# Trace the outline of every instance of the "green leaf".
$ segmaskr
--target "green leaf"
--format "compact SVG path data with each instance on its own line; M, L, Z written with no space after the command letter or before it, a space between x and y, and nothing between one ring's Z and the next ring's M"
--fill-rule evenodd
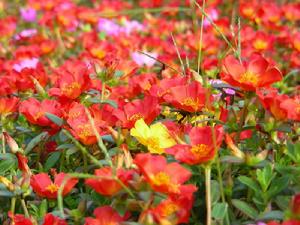
M14 195L14 194L7 190L0 190L0 197L13 197Z
M276 175L276 173L273 173L272 168L270 164L269 164L262 169L263 170L258 170L256 171L257 179L260 184L260 185L262 188L263 192L266 192L270 184Z
M64 122L63 119L62 119L59 117L53 114L46 112L45 114L47 118L57 125L60 126L62 126Z
M258 184L253 180L245 176L241 176L237 178L239 179L238 180L242 183L249 187L250 188L254 191L256 192L260 192L261 190Z
M224 219L226 214L227 214L228 207L227 203L218 203L214 205L212 211L212 217L218 220L222 220Z
M48 157L44 166L44 170L47 171L53 167L58 161L61 155L61 152L59 151L55 151L57 152L54 152Z
M47 199L44 199L41 203L39 207L39 214L40 218L43 218L47 212L48 210Z
M17 164L17 159L14 154L8 153L4 154L0 154L0 174L4 175L5 173L6 172L14 168L16 168Z
M258 213L256 209L255 209L247 203L243 201L237 199L233 199L232 202L233 205L244 214L248 216L250 218L255 220L256 218L257 220L258 214Z
M258 220L267 220L265 221L274 220L282 220L284 216L284 213L281 211L275 210L277 211L271 211L264 214L260 216L259 216Z
M287 176L283 176L283 177L275 179L271 184L271 185L268 191L267 192L268 197L271 198L278 194L288 186L289 182L289 177Z
M220 190L219 183L217 181L213 180L211 182L211 199L212 205L216 203L220 198Z
M43 132L41 133L35 137L28 143L26 148L25 149L25 154L27 154L37 145L41 142L47 139L49 136L48 132Z

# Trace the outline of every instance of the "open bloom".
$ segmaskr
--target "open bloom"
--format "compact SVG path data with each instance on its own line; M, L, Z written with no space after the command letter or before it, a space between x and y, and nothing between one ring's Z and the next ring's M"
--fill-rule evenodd
M122 188L121 184L115 179L113 177L113 169L109 167L103 167L103 168L95 170L95 175L100 177L98 178L100 179L94 179L92 178L86 179L85 183L89 186L93 188L96 192L102 195L110 196L114 195L119 192ZM128 171L121 169L117 169L116 174L117 178L125 185L129 184L128 183L131 179L133 174L132 170Z
M54 176L54 182L50 179L49 175L45 173L41 173L34 175L31 177L30 184L34 192L41 197L44 197L49 199L53 199L57 198L57 194L60 187L64 181L66 176L66 174L64 173L60 173ZM79 179L72 178L68 178L65 183L62 195L64 196L68 194L77 183Z
M12 214L10 211L8 214L11 220L12 220L11 223L13 225L33 225L33 223L31 219L30 218L26 218L24 215L20 214Z
M120 216L112 207L108 206L104 206L102 207L96 208L94 211L95 219L90 217L86 218L85 221L85 225L120 225L123 221L124 223L125 218ZM125 213L125 217L127 216Z
M19 108L19 112L23 114L30 123L35 124L41 126L50 126L55 127L57 126L46 117L46 113L50 113L55 115L59 117L61 117L62 113L61 110L61 106L57 101L53 100L46 99L41 102L34 98L29 98L29 99L22 102L21 103Z
M155 153L160 154L164 153L164 149L171 147L176 144L175 140L169 134L167 129L162 123L158 123L154 124L149 127L145 122L142 118L136 121L134 129L133 127L130 132L132 136L133 136L142 144L146 146L151 153Z
M214 158L216 151L222 143L224 132L222 126L217 126L214 128L207 126L205 127L196 127L192 128L188 135L189 135L190 143L188 144L178 144L166 150L166 154L167 153L174 155L176 159L182 162L193 165L195 164L204 163ZM214 147L214 137L216 142ZM215 133L213 135L213 128Z
M264 57L260 55L253 55L250 59L248 63L241 64L233 55L229 55L224 59L222 71L221 76L222 80L232 85L240 88L246 91L255 91L256 88L267 87L276 82L282 80L282 75L280 71L275 67L270 65L268 61Z
M122 109L116 109L116 110L114 114L120 119L122 123L122 127L127 128L132 128L137 120L143 118L146 123L149 124L159 115L161 108L158 103L158 102L157 98L149 96L147 97L146 97L142 100L138 99L124 105Z
M75 99L80 96L82 92L86 91L91 85L91 80L89 74L89 70L88 66L84 63L79 61L73 60L75 61L68 61L59 68L55 70L55 78L54 83L55 87L50 89L49 94L53 96L57 96L66 99Z
M159 203L155 208L151 209L151 212L156 220L161 224L177 224L188 223L190 214L190 211L193 205L194 199L192 193L191 193L187 195L181 195L176 198L168 198Z
M66 221L58 217L53 215L54 214L49 213L47 214L46 214L44 218L44 222L43 225L68 225Z
M182 190L183 184L188 181L191 176L191 172L183 167L178 163L174 162L168 164L165 157L156 155L152 155L149 153L142 153L135 156L134 162L138 167L144 176L146 180L155 191L160 192L167 194L180 194Z
M273 88L263 88L265 89L260 89L256 91L257 94L264 108L272 113L273 116L278 120L284 120L289 119L293 120L300 121L300 97L296 95L293 99L287 95L283 94L279 94L277 89Z
M213 98L208 89L202 87L202 85L198 82L195 81L191 83L190 84L177 86L170 88L168 92L164 97L165 101L178 109L180 109L189 112L197 112L201 111L204 107L209 108Z
M18 104L19 100L19 98L15 97L9 97L11 98L4 97L2 98L0 98L0 115L7 115L16 111L17 109Z

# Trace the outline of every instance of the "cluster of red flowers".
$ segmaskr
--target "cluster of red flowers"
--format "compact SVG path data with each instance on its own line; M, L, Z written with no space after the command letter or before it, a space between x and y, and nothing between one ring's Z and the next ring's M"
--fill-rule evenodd
M0 110L2 129L2 152L16 158L18 165L13 173L0 173L0 181L13 196L12 205L4 223L34 225L40 222L44 225L65 225L72 221L89 225L114 225L136 221L140 224L175 225L189 222L194 205L195 194L201 187L190 180L200 167L210 168L216 157L219 161L219 149L223 146L229 149L229 153L248 166L253 166L267 158L267 154L247 154L239 149L243 145L239 141L251 138L253 133L272 139L275 131L262 126L258 118L258 112L264 112L262 118L269 122L275 120L277 124L290 124L294 133L299 132L299 127L292 125L300 121L300 103L299 86L293 84L300 67L300 31L295 27L300 21L300 3L291 3L280 5L272 1L241 1L237 9L230 9L233 13L239 13L244 24L231 22L229 17L223 16L229 12L222 8L226 1L219 0L205 1L139 1L139 5L146 13L143 21L132 20L126 13L137 13L134 4L118 0L88 1L80 6L69 0L28 0L17 16L8 16L0 19ZM300 205L298 193L292 200L289 219L283 225L299 225ZM63 208L64 198L71 196L85 195L84 210ZM49 208L40 217L27 212L31 200L40 205L46 198ZM0 6L0 14L13 5L10 1L4 1ZM181 13L192 11L196 19L187 18L180 20ZM104 197L108 201L101 205L93 198L93 194ZM21 201L24 214L19 214L23 211L15 205L15 201ZM153 16L150 9L160 10L160 16ZM244 110L235 110L237 98ZM202 16L201 29L194 30ZM276 142L284 134L276 131ZM252 111L247 108L252 103L256 108ZM269 221L269 225L280 224ZM89 217L92 210L95 217Z

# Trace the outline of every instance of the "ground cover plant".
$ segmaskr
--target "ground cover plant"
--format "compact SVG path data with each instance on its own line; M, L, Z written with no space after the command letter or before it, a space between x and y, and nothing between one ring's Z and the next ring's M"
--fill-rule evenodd
M103 0L0 0L0 114L1 118L0 189L0 224L25 225L173 225L180 224L203 225L300 225L300 93L300 2L284 0L196 0L143 0L139 1Z

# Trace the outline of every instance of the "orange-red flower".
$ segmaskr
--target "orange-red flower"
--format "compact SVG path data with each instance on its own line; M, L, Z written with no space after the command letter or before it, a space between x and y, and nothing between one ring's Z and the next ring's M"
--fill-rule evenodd
M0 98L0 115L7 115L16 111L18 106L19 98L15 97L2 97L4 98Z
M55 175L54 178L54 182L50 179L49 175L45 173L38 173L40 174L33 175L30 180L30 184L34 192L41 197L44 197L49 199L53 199L57 198L58 191L60 187L63 183L65 179L66 179L66 183L65 183L62 195L64 196L68 194L77 183L79 179L72 178L65 178L67 175L64 173L60 173Z
M298 95L291 98L287 99L280 104L280 107L286 110L287 114L287 118L292 120L299 121L300 121L300 95Z
M68 61L63 65L59 68L55 70L54 85L56 87L49 89L49 95L56 96L67 99L75 99L81 95L81 93L87 90L91 84L91 80L89 74L89 69L87 65L83 62L74 60L75 61Z
M292 212L294 215L299 217L300 219L300 194L296 194L298 195L295 195L292 201Z
M221 76L222 80L232 85L240 88L246 91L255 91L256 88L267 87L276 82L282 80L282 75L280 71L275 67L270 65L268 61L264 57L260 55L252 55L248 63L241 64L233 55L229 55L224 59L222 71Z
M70 106L67 115L66 115L68 127L66 127L76 138L84 144L87 145L95 144L97 142L97 138L90 121L87 115L85 110L85 106L77 102L73 102ZM89 110L94 121L95 127L98 133L102 135L106 133L105 129L107 125L112 125L116 118L112 114L112 109L107 105L103 106L102 109L99 109L99 105L93 105Z
M297 121L300 121L300 96L296 96L292 98L284 94L280 95L279 93L278 95L278 90L274 88L267 88L263 89L257 90L257 94L264 108L265 108L270 111L275 118L279 120L284 120L289 119Z
M265 109L270 111L275 118L279 120L286 120L287 116L286 110L280 107L281 103L285 100L289 98L288 97L287 95L280 95L278 94L278 90L275 88L264 88L256 91L257 94L262 104Z
M196 164L204 163L214 158L216 151L222 143L224 132L222 126L217 126L214 128L207 126L205 127L196 127L192 128L188 135L189 135L190 143L188 144L178 144L166 150L166 154L167 153L174 155L176 159L180 161L191 165ZM214 147L214 137L216 142ZM214 130L214 135L213 132L213 128Z
M190 84L178 86L170 88L168 93L164 96L165 101L177 108L188 112L198 112L202 110L204 107L209 108L213 99L212 95L210 94L208 89L205 88L198 82L195 81L191 83Z
M30 218L26 218L24 215L20 214L15 214L15 215L10 212L8 214L11 220L12 220L11 223L13 225L33 225L33 223L31 219Z
M98 193L102 195L109 196L115 195L116 194L123 189L122 188L121 184L113 177L113 169L110 167L103 167L103 168L95 170L95 175L100 177L97 179L92 178L86 179L85 183L92 188ZM132 170L117 169L116 174L116 176L123 184L128 185L128 183L132 178L133 174Z
M191 192L182 194L178 196L170 198L168 198L159 203L156 207L150 210L150 211L159 224L165 224L164 222L169 222L167 223L166 224L177 224L188 223L190 214L190 211L193 205L194 199L193 194L196 190L196 188Z
M61 106L57 101L53 100L46 99L41 102L34 98L28 98L30 99L24 101L20 103L19 110L19 112L23 114L30 123L35 124L41 126L45 126L58 127L46 117L46 113L50 113L57 116L58 117L62 117Z
M161 108L156 97L148 96L143 99L137 99L129 103L125 104L122 108L123 109L116 109L114 113L115 116L121 121L122 125L122 127L127 128L132 128L137 120L141 119L142 117L146 123L147 124L151 124L155 118L160 114Z
M46 214L44 218L44 222L43 225L68 225L66 221L58 217L53 215L54 214L49 213L47 214Z
M86 218L85 221L85 225L119 225L126 220L125 219L125 218L120 216L112 207L108 206L104 206L102 207L96 208L94 211L95 219L90 217ZM126 213L125 216L126 217L127 217Z
M162 156L152 155L149 153L142 153L135 156L134 162L138 167L144 176L146 180L155 191L164 193L169 194L181 194L181 189L183 185L191 176L191 172L183 167L178 163L174 162L168 164L165 157Z

